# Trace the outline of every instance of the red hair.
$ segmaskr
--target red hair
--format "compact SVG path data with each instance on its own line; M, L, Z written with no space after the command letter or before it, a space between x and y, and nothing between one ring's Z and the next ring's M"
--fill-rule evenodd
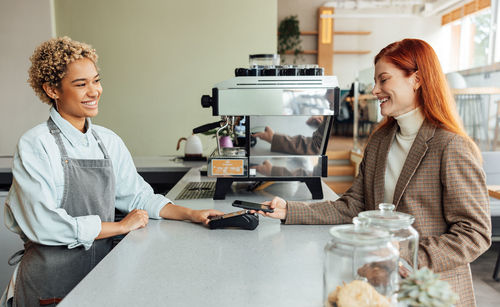
M417 103L426 119L435 126L465 137L473 144L475 143L467 136L457 112L456 105L437 56L433 49L429 44L422 40L416 39L405 39L390 44L381 50L374 58L374 64L383 59L391 63L403 71L407 77L416 71L420 82L420 86L417 90ZM394 122L394 118L387 116L375 130L378 130Z

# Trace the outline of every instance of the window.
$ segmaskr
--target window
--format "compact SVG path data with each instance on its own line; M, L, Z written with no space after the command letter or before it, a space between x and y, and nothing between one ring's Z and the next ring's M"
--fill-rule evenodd
M491 16L491 9L487 8L449 23L443 26L444 35L449 42L447 52L449 56L447 60L442 64L445 71L458 71L491 64L488 59L491 52L490 48Z

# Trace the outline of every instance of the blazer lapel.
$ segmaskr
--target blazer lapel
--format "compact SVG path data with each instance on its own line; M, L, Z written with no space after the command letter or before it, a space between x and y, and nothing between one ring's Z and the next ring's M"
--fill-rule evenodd
M434 135L436 128L425 119L410 149L404 164L403 168L396 184L394 193L393 202L396 208L399 204L401 200L403 194L409 182L420 164L428 149L427 143Z
M393 125L387 128L387 132L386 137L384 137L380 140L377 153L377 159L376 163L374 180L373 189L374 189L373 194L375 197L375 201L373 205L373 210L378 209L378 204L383 202L384 198L385 182L385 175L387 160L388 153L391 145L393 141L398 128L398 124L394 121Z

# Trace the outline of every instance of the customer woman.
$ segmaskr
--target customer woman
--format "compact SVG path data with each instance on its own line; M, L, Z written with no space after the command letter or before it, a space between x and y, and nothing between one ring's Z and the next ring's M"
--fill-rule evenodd
M95 50L88 45L63 37L44 42L34 51L29 72L29 83L42 101L51 105L49 120L33 128L22 136L15 152L13 168L13 182L6 201L5 211L7 228L20 235L25 244L25 252L5 296L13 296L12 306L35 306L56 304L103 259L112 247L112 237L145 227L149 217L154 219L167 218L208 224L208 217L224 213L214 210L193 210L175 205L162 195L154 194L152 189L138 174L130 154L122 140L111 130L92 124L90 119L98 114L98 106L102 91ZM121 222L114 222L115 208L128 214Z
M442 279L448 281L461 298L456 306L475 306L475 301L469 264L490 246L491 230L488 195L478 149L464 131L456 112L454 103L437 57L432 47L422 40L414 39L405 39L386 46L375 58L375 85L372 92L379 100L382 115L386 117L372 135L365 149L359 173L350 189L338 200L307 204L302 202L285 201L278 197L269 202L274 211L264 215L281 219L287 224L337 224L348 223L363 210L375 210L380 202L393 203L398 211L413 215L415 219L414 226L420 234L418 257L419 267L428 267L441 275Z

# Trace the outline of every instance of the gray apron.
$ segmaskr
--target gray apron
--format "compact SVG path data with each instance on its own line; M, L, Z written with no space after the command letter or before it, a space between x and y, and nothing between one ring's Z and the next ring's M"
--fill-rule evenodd
M67 246L47 246L28 241L24 244L25 252L21 261L15 285L13 306L44 306L55 305L59 302L101 261L112 248L112 237L107 239L95 240L89 250L85 250L83 245L69 250ZM64 190L61 202L61 208L65 209L69 215L74 217L92 215L99 215L103 222L113 222L115 209L115 182L111 160L100 138L94 130L91 130L104 155L104 159L87 160L69 158L61 138L61 132L50 117L47 124L59 148L64 172Z

